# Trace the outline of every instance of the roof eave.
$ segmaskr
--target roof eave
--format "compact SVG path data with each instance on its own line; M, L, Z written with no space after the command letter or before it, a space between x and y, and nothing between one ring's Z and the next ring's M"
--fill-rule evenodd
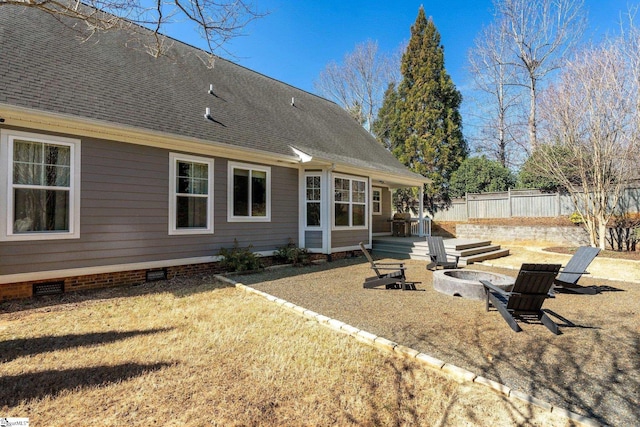
M206 155L211 155L212 148L218 156L266 163L290 167L298 167L303 164L308 168L314 167L327 168L343 173L369 176L373 182L377 182L390 188L417 187L432 181L413 172L398 174L373 168L365 168L327 158L312 156L292 146L292 155L286 155L260 150L250 149L233 145L119 124L101 120L45 111L8 104L0 103L0 119L4 119L2 125L41 131L63 133L168 149Z
M299 163L299 158L295 155L286 155L207 140L131 126L100 120L46 111L0 103L0 119L4 119L2 125L45 131L71 134L75 135L156 147L205 155L210 154L213 148L216 155L233 159L260 160L267 163L276 164L281 164L293 167Z

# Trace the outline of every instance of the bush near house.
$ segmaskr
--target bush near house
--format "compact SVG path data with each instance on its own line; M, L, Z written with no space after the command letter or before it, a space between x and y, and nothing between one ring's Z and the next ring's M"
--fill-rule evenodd
M311 263L311 258L309 253L306 248L298 248L291 238L287 245L279 248L274 252L274 256L276 261L288 264L299 265L307 265Z
M259 256L252 252L252 245L243 248L239 246L237 239L234 239L234 245L232 249L222 248L218 254L224 258L219 262L222 269L229 272L240 272L257 270L263 268L263 264Z

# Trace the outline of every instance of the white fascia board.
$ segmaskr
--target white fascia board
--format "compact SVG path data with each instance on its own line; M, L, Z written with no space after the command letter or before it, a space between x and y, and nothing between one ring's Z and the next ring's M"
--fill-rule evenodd
M3 126L12 126L34 130L63 133L78 136L90 137L155 147L203 155L212 155L232 159L297 168L301 161L301 156L294 151L294 156L280 155L267 151L252 149L206 140L151 130L104 121L22 107L0 103L0 118L4 119ZM335 165L335 171L340 172L371 177L373 183L383 181L392 187L416 187L432 181L427 178L414 178L381 171L374 169L356 167L326 159L311 156L291 146L291 150L296 150L305 155L306 167L316 166L323 167Z
M217 142L146 129L93 119L38 110L0 103L0 118L4 119L3 125L23 128L34 130L70 134L76 136L97 138L160 148L176 151L183 151L195 154L210 155L214 152L215 156L246 161L250 161L297 168L300 162L299 156L293 155L281 155L266 151L246 148Z

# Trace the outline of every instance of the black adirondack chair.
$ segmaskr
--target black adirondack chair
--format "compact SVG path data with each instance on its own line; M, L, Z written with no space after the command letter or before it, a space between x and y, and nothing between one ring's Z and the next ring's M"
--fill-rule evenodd
M561 264L523 264L521 268L511 291L507 292L495 286L489 281L481 280L486 292L486 308L489 312L490 304L494 306L513 330L517 332L522 330L516 321L516 317L526 322L532 318L539 320L554 334L559 334L558 326L542 311L542 306L546 298L550 297L550 291L556 276L561 268Z
M447 254L444 245L443 238L439 236L430 236L426 238L429 248L429 255L432 261L427 265L427 269L432 270L437 270L439 266L445 269L454 269L458 267L459 256Z
M562 272L557 276L554 282L554 289L573 293L588 294L592 295L597 293L597 287L591 286L586 287L576 284L583 274L587 274L586 269L598 254L600 250L599 248L584 246L578 249L564 268Z
M363 284L363 288L375 288L384 286L387 289L392 289L415 290L415 285L421 282L407 282L405 274L406 268L403 263L383 263L374 261L368 250L364 246L363 242L358 243L362 251L370 263L372 269L376 274L376 276L367 278Z

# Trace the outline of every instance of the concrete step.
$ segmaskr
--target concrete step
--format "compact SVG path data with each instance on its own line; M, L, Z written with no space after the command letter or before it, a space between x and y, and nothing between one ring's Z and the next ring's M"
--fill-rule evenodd
M402 256L405 260L406 258L417 259L429 259L428 251L416 250L416 248L409 250L405 248L401 248L388 246L380 247L376 245L371 251L377 256L393 257L397 257Z
M382 250L374 249L372 252L375 256L384 258L401 259L399 260L406 259L415 259L421 261L426 261L424 262L430 261L429 255L418 253L409 252L393 251Z

